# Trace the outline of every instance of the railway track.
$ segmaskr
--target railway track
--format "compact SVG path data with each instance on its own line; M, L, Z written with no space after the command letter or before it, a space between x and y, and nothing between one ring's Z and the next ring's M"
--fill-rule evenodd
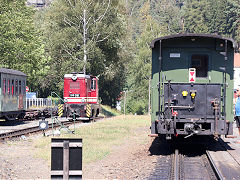
M235 179L239 179L239 172L234 172L234 171L234 167L230 166L234 163L224 164L224 162L220 165L216 163L220 160L215 158L217 157L212 154L212 150L208 150L208 148L204 146L199 146L193 149L190 144L188 146L178 147L172 147L170 155L164 155L160 156L156 165L156 166L148 179L151 180L220 180ZM230 154L224 147L219 147L221 143L216 143L216 146L218 146L218 150L215 153L219 154L219 156L223 156L221 154L222 152ZM240 165L239 168L235 168L236 169L240 169Z
M44 131L40 130L38 125L33 125L35 126L20 129L7 132L3 133L0 134L0 141L11 140L9 139L14 139L18 138L22 136L26 136L34 134L43 132ZM76 122L67 120L65 121L61 121L62 124L67 127L74 124L74 123L77 124L81 123L86 122L86 119L81 120L81 119L76 121L74 121ZM51 128L57 128L61 126L61 124L57 123L49 123L49 127L45 132L50 131L53 129ZM89 120L95 122L95 121L103 119L103 117L97 117L95 118ZM52 126L53 124L53 127Z
M200 180L217 180L221 179L222 175L221 174L210 155L208 152L203 150L199 155L189 154L187 155L183 153L176 153L176 151L179 152L176 149L175 153L175 158L176 160L174 168L175 173L174 179L181 180L193 180L191 179Z

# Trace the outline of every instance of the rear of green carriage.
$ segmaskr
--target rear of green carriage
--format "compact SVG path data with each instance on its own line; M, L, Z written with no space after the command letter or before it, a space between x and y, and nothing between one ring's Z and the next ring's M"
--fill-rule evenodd
M233 108L233 87L234 73L233 68L234 52L238 45L232 39L222 37L218 35L202 34L176 34L178 35L167 36L158 38L152 41L151 45L152 51L152 79L151 90L152 94L151 98L151 136L156 136L163 135L168 139L180 136L187 138L194 136L213 136L218 137L221 135L229 135L233 133L233 127L232 125L234 117Z
M26 81L27 75L19 71L10 69L2 68L0 68L0 118L4 120L16 120L17 118L21 118L25 115L26 105Z

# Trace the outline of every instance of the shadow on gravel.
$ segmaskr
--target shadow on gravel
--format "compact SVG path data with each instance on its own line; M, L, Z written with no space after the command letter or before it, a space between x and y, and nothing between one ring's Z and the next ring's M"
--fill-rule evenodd
M20 121L16 120L14 121L2 121L0 122L0 126L15 126L25 124L25 122L24 121Z
M195 137L187 139L182 138L178 138L170 140L166 140L165 137L159 137L155 138L151 145L149 149L150 155L171 155L175 149L183 150L182 152L183 154L187 154L191 152L197 152L196 154L194 153L192 154L199 155L205 152L203 150L220 151L234 150L228 144L228 143L223 141L221 138L217 140L215 140L211 137L207 136L206 137L200 136L202 137Z
M151 145L149 149L150 155L150 156L153 155L171 155L172 153L172 143L168 141L163 137L159 137L155 138Z

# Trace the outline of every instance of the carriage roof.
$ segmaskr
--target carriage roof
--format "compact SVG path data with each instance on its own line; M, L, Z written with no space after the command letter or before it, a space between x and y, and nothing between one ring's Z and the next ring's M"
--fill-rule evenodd
M226 40L232 43L233 48L236 49L238 48L238 44L231 38L229 38L223 37L219 35L207 34L196 34L190 33L186 33L184 34L178 34L166 36L160 37L153 40L150 45L151 48L154 48L156 42L161 40L165 40L177 38L191 37L195 37L210 38L224 40Z
M15 70L11 69L4 68L0 68L0 73L7 74L9 74L21 76L28 76L26 74L20 71Z

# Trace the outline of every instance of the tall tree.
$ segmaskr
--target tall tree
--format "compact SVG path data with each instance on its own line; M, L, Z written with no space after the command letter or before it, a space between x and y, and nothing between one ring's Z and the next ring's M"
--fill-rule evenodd
M136 51L133 60L130 65L129 71L128 84L129 91L128 95L127 112L130 112L140 114L146 113L148 110L148 106L149 92L148 94L149 86L149 80L151 76L151 50L149 45L151 41L155 38L165 34L167 31L166 26L163 26L154 19L151 14L151 6L150 1L146 1L141 7L139 12L140 12L139 16L141 24L141 35L137 36L136 47Z
M209 29L206 23L208 21L207 16L208 12L208 8L210 4L208 0L186 0L184 5L183 8L184 17L183 19L184 27L184 31L188 33L208 33L209 31Z
M158 23L165 27L167 31L166 33L169 34L174 34L178 33L182 31L182 24L181 13L180 9L183 4L182 1L170 0L162 0L160 1L156 0L152 0L151 3L151 7L150 11L152 16L157 22Z
M10 0L8 1L4 0L0 0L1 7L0 8L0 66L14 69L19 70L25 72L28 76L28 86L34 91L38 89L40 83L40 79L45 75L47 71L46 62L47 60L44 55L44 47L41 38L39 37L39 33L35 28L33 20L34 11L31 7L27 7L24 0Z
M121 90L121 83L117 83L120 70L125 69L120 56L121 50L122 37L124 37L126 25L121 4L115 0L63 0L53 2L52 6L44 12L45 23L43 25L46 29L43 34L46 40L46 48L52 58L51 72L45 80L51 84L52 84L52 89L58 92L61 92L63 85L63 77L65 73L85 71L94 75L99 75L100 81L100 95L104 103L112 105L116 102L117 93L119 94ZM115 89L107 88L110 85L114 84ZM111 94L111 98L107 97Z
M185 0L183 8L183 15L185 31L191 33L218 33L221 35L227 36L235 38L237 34L239 25L239 4L234 0Z

